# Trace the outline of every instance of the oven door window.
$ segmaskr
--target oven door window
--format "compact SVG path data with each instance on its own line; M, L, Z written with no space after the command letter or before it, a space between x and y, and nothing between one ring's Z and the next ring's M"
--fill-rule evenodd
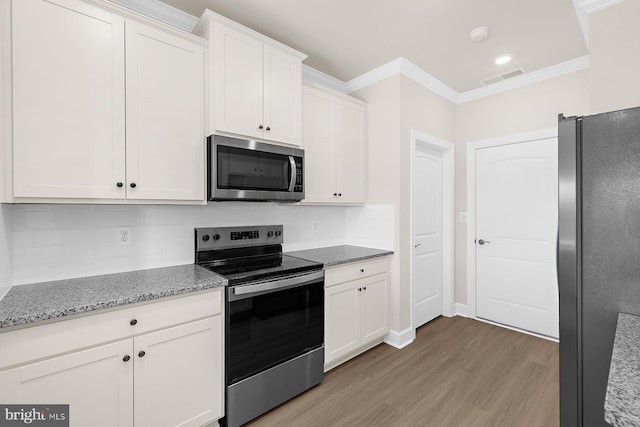
M291 178L291 169L289 156L259 151L219 145L217 149L217 186L221 189L252 190L288 191Z
M324 324L324 283L320 281L308 285L273 292L235 301L229 303L227 315L229 319L228 326L229 330L227 348L227 383L232 384L285 361L296 357L312 349L318 348L323 344Z

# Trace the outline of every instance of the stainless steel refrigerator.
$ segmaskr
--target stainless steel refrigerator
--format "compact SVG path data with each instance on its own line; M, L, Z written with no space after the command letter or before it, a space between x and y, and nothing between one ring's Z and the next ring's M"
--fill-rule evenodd
M640 107L582 117L559 117L559 221L558 244L558 277L560 297L560 427L581 426L609 426L604 419L604 405L609 369L618 313L622 312L640 315Z

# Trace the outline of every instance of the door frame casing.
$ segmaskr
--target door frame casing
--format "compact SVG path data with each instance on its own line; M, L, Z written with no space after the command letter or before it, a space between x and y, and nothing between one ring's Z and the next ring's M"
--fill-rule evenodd
M557 128L551 128L538 131L476 141L467 144L466 168L467 176L466 202L467 202L466 270L467 276L467 298L466 317L477 319L476 300L476 255L475 250L476 216L476 152L481 149L516 144L559 137Z
M454 224L455 152L455 144L411 128L410 189L410 234L409 245L410 261L409 266L410 270L411 328L414 340L415 338L413 280L413 267L414 208L413 195L414 163L416 152L419 145L442 153L442 165L443 169L442 184L442 194L443 198L442 209L442 257L443 301L442 314L447 317L452 317L454 313Z

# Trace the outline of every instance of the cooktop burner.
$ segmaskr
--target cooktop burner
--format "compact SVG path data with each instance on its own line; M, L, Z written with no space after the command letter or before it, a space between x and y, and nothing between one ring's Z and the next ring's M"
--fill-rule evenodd
M196 264L222 275L228 280L230 285L322 269L323 265L319 263L289 256L282 253L282 225L276 226L206 228L199 228L195 230L196 244Z

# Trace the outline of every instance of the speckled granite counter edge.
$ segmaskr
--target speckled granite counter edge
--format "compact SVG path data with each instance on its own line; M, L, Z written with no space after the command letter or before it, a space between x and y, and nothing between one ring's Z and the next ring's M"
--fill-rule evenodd
M77 314L85 313L137 303L160 299L165 297L181 295L214 288L218 286L204 285L165 292L137 295L139 296L123 299L119 299L73 307L60 310L53 310L36 313L32 313L27 315L0 319L0 329L15 326L36 322L60 318Z
M393 255L394 251L348 245L335 246L296 251L288 252L285 254L295 257L312 261L323 263L325 268L356 262L369 260L381 257ZM353 253L346 253L350 251ZM363 253L356 253L361 251Z
M189 265L180 266L103 275L24 285L13 286L12 290L22 295L8 302L9 308L2 311L4 300L0 300L0 331L16 326L49 320L62 320L69 316L159 299L172 296L184 295L195 292L226 286L228 282L221 276L197 266ZM30 299L30 293L37 293L39 288L50 287L49 292L59 284L58 292L65 292L63 284L72 283L77 286L92 286L88 283L98 283L93 286L104 286L103 280L117 277L128 286L135 288L135 283L127 283L126 279L127 275L145 274L145 272L166 272L169 276L171 271L186 268L192 267L192 271L195 276L192 284L177 280L174 288L164 288L134 292L124 297L108 297L89 302L85 301L76 305L70 304L54 308L20 308L21 299ZM6 297L11 294L7 293Z
M640 426L640 316L623 313L619 313L618 318L607 387L605 402L605 420L614 427Z

